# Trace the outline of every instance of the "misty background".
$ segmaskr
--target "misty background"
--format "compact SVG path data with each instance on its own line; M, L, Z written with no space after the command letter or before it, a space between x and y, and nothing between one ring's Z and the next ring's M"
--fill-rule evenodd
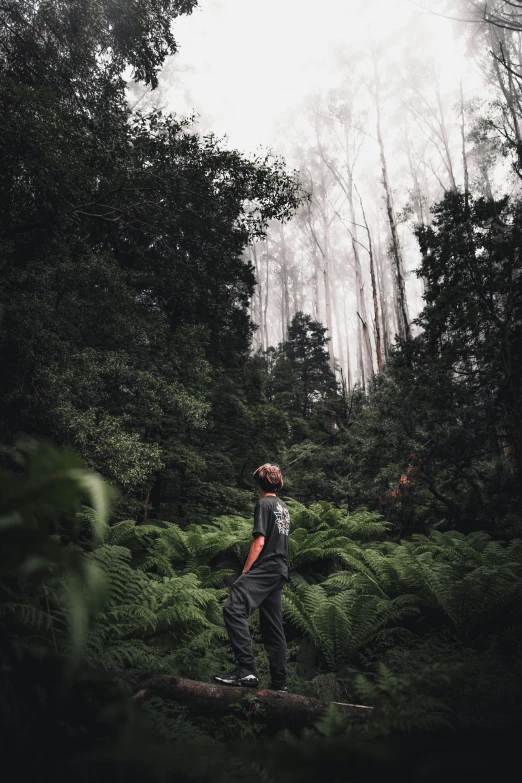
M478 123L501 89L483 37L497 36L488 46L501 46L507 31L482 23L473 2L430 0L327 0L319 6L307 0L269 0L260 7L240 0L203 0L192 14L174 22L179 52L165 61L156 91L129 81L129 105L144 112L154 107L183 116L192 115L196 132L217 135L227 146L255 157L270 151L297 172L308 200L286 225L274 220L264 240L251 245L247 257L255 269L257 283L250 314L257 327L252 348L265 350L285 340L293 315L301 310L327 326L331 367L349 390L357 383L365 387L369 376L382 369L395 338L417 333L415 318L421 308L425 282L415 274L421 258L414 229L432 222L431 206L448 190L469 190L490 197L518 190L519 180L510 167L476 131Z

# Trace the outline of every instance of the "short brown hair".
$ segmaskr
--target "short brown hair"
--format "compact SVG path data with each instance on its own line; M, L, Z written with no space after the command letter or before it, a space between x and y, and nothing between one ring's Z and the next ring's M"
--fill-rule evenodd
M283 482L281 471L279 467L266 463L258 468L253 475L255 481L262 490L266 492L274 492L282 488Z

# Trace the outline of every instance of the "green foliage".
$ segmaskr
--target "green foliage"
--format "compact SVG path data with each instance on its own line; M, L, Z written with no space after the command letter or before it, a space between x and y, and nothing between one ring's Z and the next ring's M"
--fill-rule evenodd
M224 740L263 739L270 728L241 709L224 721L188 720L183 709L157 698L143 709L149 728L141 726L125 695L134 678L161 671L209 679L216 665L226 665L228 642L220 610L229 589L215 585L213 577L230 578L218 564L229 563L236 574L251 537L251 521L238 517L223 517L203 526L154 521L141 525L130 519L106 525L109 497L100 479L86 473L78 459L34 443L24 452L13 452L20 466L1 477L6 505L0 529L11 552L24 551L24 558L2 560L1 608L3 623L1 716L12 721L8 731L14 753L48 718L52 694L72 693L73 702L61 695L48 728L61 743L64 729L88 749L102 730L107 753L121 765L139 749L142 760L150 750L148 730L174 747L199 748L197 758L171 751L165 756L155 751L155 768L188 772L193 776L215 775ZM359 743L401 733L458 725L509 725L510 716L517 716L520 630L520 540L500 543L484 533L435 532L398 541L387 539L388 525L378 514L361 509L351 513L325 502L307 506L291 501L295 548L291 582L284 590L284 615L290 642L290 678L297 688L314 696L362 702L374 707L370 721L356 725L332 706L303 736L313 754L326 742ZM267 761L253 759L240 744L223 766L231 780L250 774L267 778ZM47 559L29 578L23 575L25 563L44 551ZM295 673L308 656L308 674L325 673L305 685ZM71 605L63 588L75 573L76 603ZM25 531L12 540L13 518L20 519ZM82 720L74 716L72 703L81 706ZM253 621L256 655L260 653L256 625ZM288 732L282 740L291 746L296 741ZM67 661L76 660L76 669L67 668ZM117 725L125 734L118 740ZM318 565L329 565L323 574Z
M246 502L240 492L225 505L223 497L205 507L202 497L211 495L220 451L231 467L223 487L238 482L240 470L222 442L216 454L224 397L217 397L229 382L227 406L241 410L246 423L254 427L247 399L250 394L247 361L251 330L247 309L255 278L242 253L254 236L262 236L269 219L287 219L300 200L298 182L279 159L267 153L250 159L225 148L216 138L196 136L192 122L154 111L147 115L128 112L122 69L132 67L135 77L153 85L165 55L176 50L171 27L172 18L192 10L195 0L136 0L127 8L120 2L38 3L27 0L1 8L6 21L0 75L0 102L6 122L0 131L1 167L0 302L3 315L0 346L6 371L0 380L0 397L4 414L0 423L0 440L9 444L20 431L75 449L90 469L98 471L123 491L115 515L133 517L151 489L158 508L167 483L173 486L177 510L200 518L202 512L233 513ZM210 430L217 438L205 450Z
M352 590L345 590L329 596L323 585L297 585L293 590L285 593L284 610L289 620L303 632L323 655L330 670L337 671L342 664L357 662L361 649L378 643L384 636L388 637L401 628L396 624L409 614L415 611L415 601L413 597L403 596L389 600L374 596L362 594Z
M268 389L268 397L289 414L292 430L292 442L300 441L307 432L302 429L309 418L317 425L324 417L325 409L330 397L334 396L337 390L335 377L329 366L327 347L326 329L308 315L298 311L294 316L288 330L288 340L281 345L275 355L271 371Z
M509 538L520 533L521 442L522 381L520 371L522 364L520 234L521 201L507 196L495 201L452 192L433 208L433 221L416 231L423 259L418 274L425 280L425 304L416 321L417 337L394 345L383 373L374 378L364 394L358 387L347 396L333 396L325 409L321 401L316 412L328 413L321 428L304 429L302 437L289 439L282 460L288 492L304 502L329 500L353 510L362 504L383 514L400 536L437 529L483 530ZM287 396L298 393L298 377L288 380ZM280 407L286 410L289 403L281 398Z
M432 693L441 694L451 688L452 678L447 666L442 662L417 669L411 674L397 675L382 663L377 664L375 675L371 677L360 675L355 679L355 687L364 704L375 705L372 721L367 728L375 736L381 733L385 735L394 730L408 731L414 728L429 729L444 725L451 726L449 719L450 707L446 699Z
M58 450L49 444L26 441L9 454L17 462L17 471L0 471L0 532L1 536L0 589L5 597L19 600L9 600L2 605L2 614L8 613L13 622L34 627L38 636L41 631L47 644L56 642L49 602L50 595L61 594L62 609L57 620L62 628L68 628L67 645L73 656L72 660L77 662L87 630L90 603L103 585L103 571L76 547L65 548L61 542L78 534L75 525L67 522L78 508L82 497L92 502L91 533L94 541L100 540L106 530L109 507L113 493L100 477L88 472L75 454ZM28 580L32 588L19 595L14 587L17 579Z
M176 667L176 653L179 649L185 654L188 646L194 655L226 636L220 615L217 591L202 588L196 574L155 577L131 567L131 552L126 548L107 545L98 549L92 556L95 562L103 568L110 586L109 594L90 631L86 646L86 656L92 664L115 668L120 667L151 671L163 670L167 667L169 671Z
M361 541L378 539L388 531L390 526L379 513L371 512L364 508L357 509L353 512L348 512L346 508L339 508L326 501L311 504L307 506L290 499L289 504L292 511L292 521L293 527L307 530L311 532L320 531L335 531L342 534L351 539Z

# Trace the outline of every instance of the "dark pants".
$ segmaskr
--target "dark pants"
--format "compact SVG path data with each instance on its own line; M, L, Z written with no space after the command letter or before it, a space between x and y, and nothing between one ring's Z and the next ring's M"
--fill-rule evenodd
M282 589L287 579L278 571L270 570L268 566L260 566L249 570L235 581L223 609L224 619L239 669L241 674L256 673L251 641L248 617L259 607L261 637L269 658L271 679L274 684L281 685L286 683L286 642L282 622Z

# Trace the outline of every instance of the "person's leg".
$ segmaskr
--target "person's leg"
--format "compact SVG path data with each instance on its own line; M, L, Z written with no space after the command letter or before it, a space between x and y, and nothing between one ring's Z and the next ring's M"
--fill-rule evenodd
M282 620L282 590L285 580L281 577L282 585L271 592L259 606L260 618L260 629L263 642L269 658L271 681L272 685L281 686L286 685L286 655L287 649Z
M258 570L254 569L240 576L233 585L229 596L223 608L224 619L240 673L256 673L254 658L251 642L250 630L248 624L248 618L252 613L280 583L281 577L276 573L265 571L260 568Z

